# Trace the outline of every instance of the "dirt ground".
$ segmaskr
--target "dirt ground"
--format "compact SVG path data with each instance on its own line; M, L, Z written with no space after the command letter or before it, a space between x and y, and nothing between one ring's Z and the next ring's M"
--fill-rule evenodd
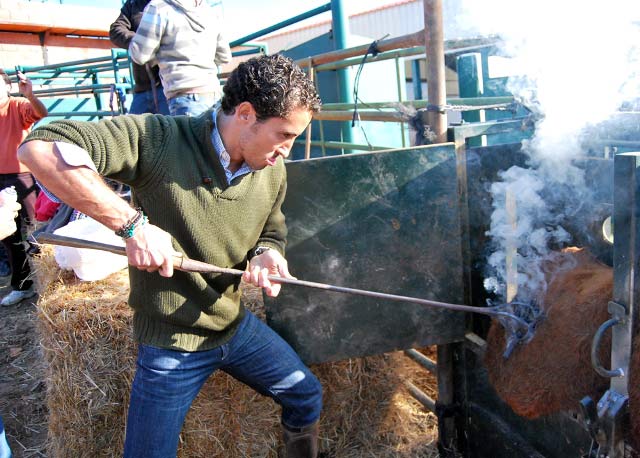
M39 346L35 322L35 305L39 297L35 296L18 304L0 308L0 350L0 414L4 422L8 440L15 458L44 457L47 432L47 410L45 398L45 387ZM8 285L9 277L0 277L0 297L4 297L10 290Z

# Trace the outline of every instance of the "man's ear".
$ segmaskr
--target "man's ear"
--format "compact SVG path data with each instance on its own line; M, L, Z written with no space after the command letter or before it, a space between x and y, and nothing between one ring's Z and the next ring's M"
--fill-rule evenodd
M253 123L256 118L256 114L254 109L251 103L245 101L239 104L236 108L235 113L237 118L242 122L248 122Z

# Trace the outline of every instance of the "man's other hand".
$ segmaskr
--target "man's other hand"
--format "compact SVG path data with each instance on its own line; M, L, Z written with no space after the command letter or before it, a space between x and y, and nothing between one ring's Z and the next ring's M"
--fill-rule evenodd
M284 257L275 249L268 249L261 254L253 257L248 264L243 276L243 280L256 286L263 288L268 297L276 297L279 293L281 287L281 283L269 281L268 275L294 279L288 270L288 264Z

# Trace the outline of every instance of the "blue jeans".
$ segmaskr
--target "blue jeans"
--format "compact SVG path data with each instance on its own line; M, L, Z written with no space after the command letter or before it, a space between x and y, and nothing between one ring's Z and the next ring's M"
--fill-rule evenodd
M0 416L0 458L11 458L12 454L6 438L3 422Z
M156 90L157 104L158 104L157 109L154 100L153 91L149 90L145 92L135 93L133 95L133 99L129 111L130 114L139 114L148 113L170 115L168 104L162 88L157 86Z
M175 458L177 451L179 436L187 411L205 382L215 370L220 369L262 394L271 397L282 406L281 423L293 428L300 428L314 423L319 419L322 403L322 388L318 380L303 363L293 349L277 334L248 311L232 339L227 343L212 350L195 352L182 352L141 345L138 350L137 369L133 383L127 421L124 458Z
M220 96L216 93L204 93L202 94L188 94L170 98L168 101L169 109L172 116L184 115L191 116L196 116L206 111L218 102Z
M12 273L7 250L4 246L0 244L0 276L8 276Z

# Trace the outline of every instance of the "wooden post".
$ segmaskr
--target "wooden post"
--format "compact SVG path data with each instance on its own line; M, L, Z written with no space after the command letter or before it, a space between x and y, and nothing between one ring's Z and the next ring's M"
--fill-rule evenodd
M517 218L516 197L512 187L507 187L506 192L506 213L508 226L507 229L509 232L506 236L506 302L511 303L516 297L518 290L517 250Z
M426 116L427 123L434 134L434 143L442 143L446 142L447 119L444 107L446 103L446 85L444 55L444 39L442 9L442 0L424 0L425 45L427 66L428 106Z

